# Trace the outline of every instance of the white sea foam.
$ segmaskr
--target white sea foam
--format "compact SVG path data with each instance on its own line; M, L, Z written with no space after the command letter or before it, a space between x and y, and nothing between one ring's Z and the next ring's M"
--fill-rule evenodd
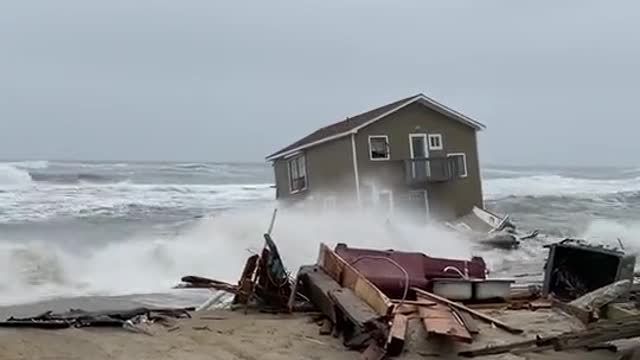
M485 197L492 199L498 199L510 196L588 196L640 191L640 178L603 180L601 179L589 179L568 177L557 175L538 175L532 176L509 178L488 179L484 181L483 188Z
M259 251L263 245L262 235L268 226L271 213L270 207L249 211L230 211L216 217L204 219L182 234L172 238L133 238L109 243L103 247L91 249L86 253L78 254L65 251L54 243L24 243L0 241L0 304L7 304L34 301L53 296L112 295L155 293L167 291L185 275L194 274L231 282L237 281L246 257ZM382 221L360 216L338 214L325 217L279 212L273 235L288 269L293 272L301 265L315 262L320 242L333 246L341 241L353 246L363 246L385 249L392 248L427 252L434 256L469 257L472 252L470 244L452 233L438 228L422 226L400 226L391 229Z
M60 185L40 184L23 188L15 188L5 192L0 192L0 208L4 209L0 214L0 222L32 221L50 219L58 217L89 217L94 215L127 216L132 211L154 211L154 209L221 209L235 207L245 202L259 202L274 199L275 195L270 184L193 185L177 184L133 184L124 182L116 184L88 184Z

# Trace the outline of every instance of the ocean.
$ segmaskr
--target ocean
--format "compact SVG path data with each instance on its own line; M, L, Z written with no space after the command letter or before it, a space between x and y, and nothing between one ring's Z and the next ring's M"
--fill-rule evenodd
M262 233L266 230L275 207L272 168L264 163L168 163L19 161L0 163L0 306L17 306L47 300L65 299L65 306L78 299L120 301L167 306L189 306L203 302L211 293L201 290L171 290L184 275L200 275L235 283L247 256L258 251L262 245ZM314 261L320 242L425 251L436 256L483 256L496 275L516 275L522 272L539 273L546 253L542 246L546 243L569 236L617 243L618 239L631 251L640 248L638 219L640 214L640 168L573 168L506 166L483 166L483 189L487 208L509 216L522 231L538 230L543 234L514 251L485 249L438 228L401 226L392 234L380 223L352 215L315 218L292 214L279 214L275 222L274 237L290 270Z

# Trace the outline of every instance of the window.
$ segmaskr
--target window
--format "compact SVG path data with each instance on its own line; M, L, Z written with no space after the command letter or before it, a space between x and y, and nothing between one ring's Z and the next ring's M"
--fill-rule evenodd
M288 160L289 180L290 192L295 193L307 189L307 182L306 169L305 158L303 154Z
M390 158L389 146L388 142L388 138L385 134L380 136L369 136L369 142L370 160L389 160Z
M454 160L449 164L452 166L452 173L456 176L463 178L467 177L468 174L467 171L466 153L453 153L446 156Z
M442 136L441 134L429 134L428 137L429 149L432 150L441 150L443 149Z

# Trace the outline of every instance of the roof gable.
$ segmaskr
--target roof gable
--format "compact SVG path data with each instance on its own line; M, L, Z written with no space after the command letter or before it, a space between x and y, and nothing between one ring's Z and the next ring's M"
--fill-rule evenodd
M319 144L352 134L356 133L361 129L409 105L417 102L431 109L439 112L454 120L459 121L477 130L485 129L484 125L454 110L449 108L422 94L418 94L388 104L346 119L319 129L288 146L268 156L266 160L273 160Z

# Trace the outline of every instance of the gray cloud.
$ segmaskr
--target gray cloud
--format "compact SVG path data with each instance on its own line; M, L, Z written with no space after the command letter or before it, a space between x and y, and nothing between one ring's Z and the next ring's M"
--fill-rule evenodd
M113 1L5 1L0 7L0 158L43 158L256 161L319 126L417 92L423 92L489 125L481 137L481 155L484 163L634 165L640 146L635 140L640 128L635 97L639 87L640 33L635 17L640 5L632 1L580 1L516 3L511 1L321 1L222 2L207 0L173 1L163 0Z

